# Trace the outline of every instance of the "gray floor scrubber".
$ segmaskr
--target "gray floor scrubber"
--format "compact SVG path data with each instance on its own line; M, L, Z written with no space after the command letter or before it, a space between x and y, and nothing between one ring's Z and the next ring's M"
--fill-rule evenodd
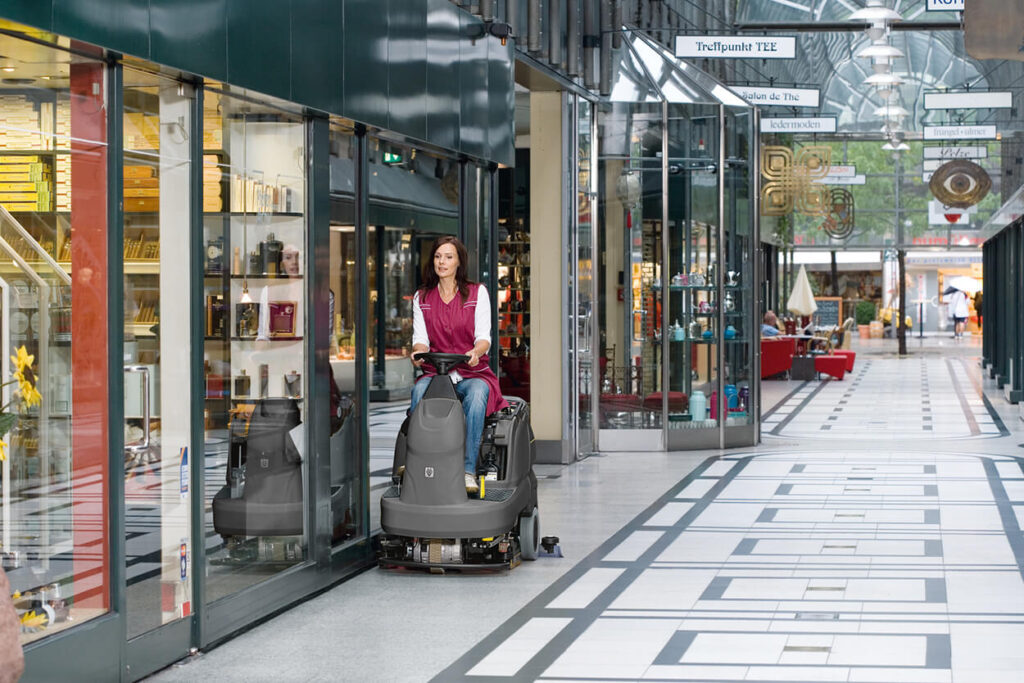
M479 495L466 492L464 477L465 416L448 372L469 357L461 354L422 353L420 357L437 370L421 401L403 424L396 442L393 470L393 484L381 498L381 525L385 534L381 537L378 558L381 566L411 566L434 570L459 569L513 568L522 560L535 560L539 554L540 534L536 477L533 471L535 453L527 403L519 398L507 397L510 406L486 418L478 467L481 490Z

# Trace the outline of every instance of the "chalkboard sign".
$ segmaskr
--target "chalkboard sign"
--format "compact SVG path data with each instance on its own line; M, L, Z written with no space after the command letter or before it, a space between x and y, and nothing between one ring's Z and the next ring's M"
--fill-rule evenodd
M818 308L814 315L815 323L820 327L829 327L841 325L843 321L842 314L842 297L816 297L815 299Z

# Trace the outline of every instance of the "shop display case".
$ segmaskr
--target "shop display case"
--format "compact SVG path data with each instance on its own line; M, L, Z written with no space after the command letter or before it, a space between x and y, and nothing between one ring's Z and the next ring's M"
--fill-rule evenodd
M672 57L649 38L629 31L618 54L610 98L597 106L598 146L599 239L604 255L599 302L601 356L598 413L601 449L664 448L670 450L721 447L756 443L757 359L758 337L755 265L758 261L754 206L755 110L708 75Z
M498 332L500 379L503 394L517 396L528 401L530 397L529 366L530 305L530 250L529 233L521 228L513 231L503 230L501 236L505 238L498 242L497 271Z
M208 600L216 600L305 560L305 459L302 455L307 407L305 316L306 295L305 126L301 117L213 90L205 93L203 118L203 246L204 334L206 467L220 482L207 487L207 530L221 542L207 549Z

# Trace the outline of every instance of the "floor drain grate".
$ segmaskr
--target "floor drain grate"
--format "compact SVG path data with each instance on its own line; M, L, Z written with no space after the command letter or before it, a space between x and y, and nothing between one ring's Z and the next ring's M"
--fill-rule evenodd
M788 645L783 648L783 652L801 652L828 653L832 650L830 646L790 646Z
M824 591L841 592L845 591L845 587L837 587L819 586L817 587L809 587L805 590L810 591Z

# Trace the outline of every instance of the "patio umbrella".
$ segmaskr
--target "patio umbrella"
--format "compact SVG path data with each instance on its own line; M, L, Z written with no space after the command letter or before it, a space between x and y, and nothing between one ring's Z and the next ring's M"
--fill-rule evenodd
M798 274L792 291L787 302L787 309L794 314L801 316L810 316L817 310L817 306L804 265L802 265Z
M949 279L946 283L947 289L951 288L962 291L968 294L972 294L982 289L982 284L977 279L966 276L956 276Z

